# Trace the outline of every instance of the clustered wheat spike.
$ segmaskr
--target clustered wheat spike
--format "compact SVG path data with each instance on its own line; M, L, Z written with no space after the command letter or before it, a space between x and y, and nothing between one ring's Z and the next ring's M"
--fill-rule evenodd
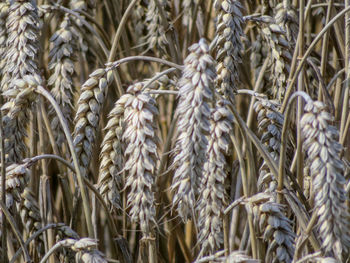
M266 148L271 155L274 160L278 161L280 156L281 140L282 129L284 120L284 116L278 111L280 106L276 101L260 98L254 103L254 108L257 114L258 130L261 135L261 141L266 147ZM264 159L259 171L258 188L261 190L267 190L269 187L271 192L275 190L277 178L274 177ZM289 167L291 161L292 155L292 147L289 139L286 146L288 147L287 154L287 160L286 167ZM275 182L270 184L273 180Z
M74 86L73 77L75 73L74 64L75 54L77 51L76 43L77 45L78 38L75 34L68 16L66 14L62 22L61 22L59 30L56 31L50 39L51 47L49 54L50 57L49 68L52 72L48 81L48 85L52 87L51 92L58 103L64 115L70 124L72 123L73 103ZM51 127L55 134L57 144L60 146L63 142L65 138L63 133L60 129L60 125L58 117L54 116L51 122Z
M106 263L108 262L105 258L104 254L96 249L97 245L97 241L91 238L82 238L78 240L72 239L65 239L60 241L56 243L55 247L59 247L68 248L75 252L76 252L75 258L75 262L80 263Z
M197 263L216 262L284 263L301 262L350 262L350 217L349 213L350 171L349 89L350 55L349 1L244 0L62 0L58 1L2 0L0 4L0 114L0 140L1 166L7 173L0 172L0 262L76 262L97 263L116 262L193 262ZM43 186L39 176L45 174L50 180L49 192Z
M38 49L39 27L39 21L36 8L32 3L25 1L14 1L11 5L8 11L8 16L6 24L7 31L7 35L5 65L3 69L3 75L1 83L1 88L2 92L16 92L17 87L14 81L24 78L27 75L35 75L36 80L41 78L36 76L39 74L37 61ZM18 162L22 160L25 153L24 137L26 136L25 127L27 121L26 112L26 106L16 118L12 119L7 116L3 118L5 134L5 150L7 154L6 158L7 162ZM21 89L17 90L20 94Z
M5 2L0 3L0 58L1 56L0 65L0 76L2 76L3 72L3 68L5 67L6 63L6 59L4 59L6 55L7 48L6 45L7 35L6 22L8 14L9 7L9 3L7 1Z
M182 219L186 221L188 217L192 215L192 210L195 205L195 197L198 193L200 183L202 179L202 170L205 160L205 155L207 144L207 139L205 136L210 132L210 104L213 97L213 83L216 76L214 62L213 58L208 54L209 48L205 40L201 39L198 43L192 45L189 49L190 53L185 60L185 66L182 72L182 76L179 82L179 102L176 111L176 115L178 119L176 146L174 152L176 154L173 161L173 166L176 170L173 178L172 189L175 193L173 199L173 207L177 206L177 210Z
M5 193L6 197L6 204L5 204L8 209L12 208L15 203L21 201L21 194L25 188L31 176L31 171L27 168L27 164L11 164L6 167ZM0 238L1 236L2 218L3 214L0 212ZM0 184L0 194L2 193L1 189L1 181Z
M268 56L269 48L267 45L265 40L261 34L257 34L255 41L252 44L252 51L250 55L250 61L252 69L254 69L254 74L255 80L257 80L261 69L263 64L265 60ZM269 85L269 80L270 76L266 71L261 81L261 87L265 87Z
M239 1L235 0L216 0L214 4L217 12L217 17L216 34L212 44L215 48L217 65L216 69L217 71L217 77L216 81L218 90L229 100L232 102L234 101L234 93L236 92L239 81L239 65L242 61L242 50L243 48L241 38L244 34L242 28L243 19L241 9L242 7Z
M268 16L264 16L261 18L264 22L262 23L263 27L261 31L270 49L271 59L271 74L270 72L272 83L272 97L278 101L282 101L284 97L285 92L287 85L287 79L290 71L289 66L292 56L290 48L290 44L286 38L285 32L282 27L277 24L274 18Z
M292 222L284 215L285 210L282 205L278 204L276 200L277 179L273 175L264 159L259 171L258 187L259 191L263 191L270 196L269 200L263 203L258 206L254 207L255 211L254 216L255 224L259 232L263 234L263 239L267 245L267 252L265 258L266 262L292 262L294 251L294 240L295 236L293 231ZM280 155L282 127L283 127L284 117L279 111L279 105L276 101L268 100L265 98L260 98L254 103L254 108L257 113L258 125L258 129L261 134L261 141L266 147L267 151L271 154L272 158L278 162ZM288 140L287 145L288 149L287 167L289 167L292 153L292 148Z
M135 9L133 13L132 14L132 19L133 25L136 35L139 38L136 40L138 43L141 42L141 38L140 38L143 34L143 32L145 28L144 20L145 14L145 9L141 3L143 1L138 1L135 5Z
M230 253L228 257L222 257L219 261L219 262L232 263L258 263L261 261L254 259L250 258L252 257L247 256L245 252L243 251L234 251Z
M97 130L99 123L101 111L104 103L108 85L112 80L112 72L104 69L98 69L89 75L89 79L82 85L81 92L78 102L78 108L75 116L74 139L74 144L80 163L84 175L86 175L86 170L88 169L92 154L93 147L94 147Z
M194 7L196 3L196 0L185 0L183 1L182 2L182 7L184 12L183 16L182 21L184 25L189 26L191 21L192 21L192 12L194 11Z
M310 175L312 176L315 207L315 211L318 216L318 222L319 232L322 239L322 246L326 252L333 252L335 257L342 262L342 252L347 252L350 244L349 215L348 209L346 205L347 197L345 190L346 181L344 177L344 167L339 155L342 149L341 145L337 142L338 136L338 130L330 124L332 117L326 110L325 104L316 100L305 105L305 113L300 121L304 140L304 149L307 155L307 165L310 169Z
M148 33L146 37L146 40L148 44L148 49L152 49L156 51L157 55L166 56L167 52L167 48L168 42L166 35L166 30L167 30L164 26L160 12L156 3L158 1L162 7L166 16L166 19L169 19L168 15L169 4L167 0L154 0L150 0L146 14L146 19L147 29Z
M255 225L258 226L259 231L262 235L263 240L268 244L268 246L265 258L265 262L274 262L272 263L282 262L291 263L293 259L294 251L294 242L295 234L294 234L291 221L284 215L285 208L282 205L272 201L268 201L253 208L255 221L256 219Z
M130 188L127 200L128 205L131 209L130 214L132 220L140 223L141 230L144 236L150 237L153 232L152 226L156 224L155 196L154 198L156 168L158 157L157 151L159 142L157 135L157 121L158 110L156 106L156 101L149 95L142 92L143 83L138 83L129 87L127 91L133 96L128 97L125 103L125 110L124 114L125 128L122 138L125 145L125 152L126 162L124 168L127 174L126 187Z
M124 113L125 103L133 96L129 94L125 94L116 102L114 107L109 114L109 119L105 128L106 132L101 145L100 164L98 186L98 188L105 201L108 205L110 209L121 209L121 201L119 191L120 191L122 172L124 165L122 138L125 124L124 123Z
M292 5L291 6L290 0L283 0L283 2L278 4L275 8L275 15L276 23L283 28L283 29L286 33L286 37L292 47L295 47L295 44L297 40L298 32L299 28L298 23L298 16L296 11Z
M206 160L203 171L203 177L200 189L200 196L197 209L199 214L198 223L199 235L198 242L205 253L214 253L220 246L223 242L223 228L222 224L223 216L223 210L225 206L225 182L229 167L226 159L230 152L232 145L230 138L230 135L233 130L233 116L227 106L227 101L219 100L216 107L212 112L211 117L211 125L206 156Z
M17 210L20 216L23 225L28 235L30 236L35 232L39 230L42 226L40 213L39 206L32 192L29 187L26 187L22 193L21 196L21 200L15 204L17 204ZM43 240L42 238L39 238L37 249L38 252L41 253L44 247Z

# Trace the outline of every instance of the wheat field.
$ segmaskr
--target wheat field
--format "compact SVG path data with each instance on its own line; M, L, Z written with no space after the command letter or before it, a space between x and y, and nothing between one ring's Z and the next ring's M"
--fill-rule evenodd
M1 0L0 5L0 239L0 263L28 262L129 263L135 262L164 263L196 262L298 263L307 262L333 263L350 261L350 0L330 0L41 0Z

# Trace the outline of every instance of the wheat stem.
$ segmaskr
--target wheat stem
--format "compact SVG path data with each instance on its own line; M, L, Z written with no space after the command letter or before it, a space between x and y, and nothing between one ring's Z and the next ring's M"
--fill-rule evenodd
M308 57L316 46L318 42L326 32L332 28L333 24L337 22L343 15L350 11L350 7L346 8L340 12L327 24L324 27L318 34L309 46L304 55L301 59L299 64L288 85L287 88L282 106L281 111L284 112L287 106L288 101L290 96L293 91L293 87L298 76L304 65L307 60Z
M59 119L66 137L71 153L76 172L77 177L80 190L82 195L85 218L87 224L89 236L93 236L93 230L91 218L91 214L88 195L86 191L82 177L78 160L75 150L72 137L70 132L68 126L67 122L61 111L59 106L50 93L41 86L37 86L36 91L38 93L45 97L51 104L55 110Z
M21 235L14 219L11 215L5 204L1 201L0 202L0 207L10 225L17 239L20 244L21 245L25 260L25 263L31 263L32 261L29 255L29 253Z
M4 140L4 134L2 118L2 112L0 109L0 149L1 171L1 188L0 192L1 192L0 200L5 204L6 204L6 166L5 161ZM7 221L5 216L2 216L1 219L0 224L1 230L1 241L2 247L1 245L0 249L2 253L2 260L4 263L8 262L7 249ZM0 98L0 102L2 105L3 100L2 95ZM3 213L2 210L0 213Z
M279 204L282 200L283 196L282 192L285 174L285 162L286 156L287 140L287 136L288 123L291 119L289 117L292 111L292 107L294 100L300 96L301 97L307 102L312 101L311 97L306 93L301 91L298 91L293 94L290 98L287 105L286 111L284 115L284 121L282 130L281 141L280 157L279 162L278 177L278 187L277 185L278 200Z

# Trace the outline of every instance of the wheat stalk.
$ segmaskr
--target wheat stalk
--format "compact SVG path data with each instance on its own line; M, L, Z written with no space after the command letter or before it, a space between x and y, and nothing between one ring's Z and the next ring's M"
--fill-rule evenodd
M215 78L214 59L208 54L209 48L204 39L202 39L196 44L192 45L189 49L190 53L185 60L185 67L178 85L180 97L176 112L178 120L176 145L174 150L175 156L173 162L173 167L175 171L171 188L175 193L173 199L173 207L177 206L177 210L182 219L185 220L192 214L192 210L195 205L195 195L197 195L202 177L202 168L205 161L205 155L207 144L206 134L210 132L210 104L213 94L213 82Z

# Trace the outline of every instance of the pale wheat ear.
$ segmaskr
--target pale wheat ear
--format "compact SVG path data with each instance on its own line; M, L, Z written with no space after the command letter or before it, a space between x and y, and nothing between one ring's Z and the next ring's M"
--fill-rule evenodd
M154 50L158 57L167 57L168 53L167 51L167 47L169 44L166 35L166 29L162 20L162 16L156 2L157 1L164 10L164 14L167 16L164 18L170 21L170 15L168 11L170 7L169 6L169 2L166 0L150 0L148 6L146 14L146 21L148 34L145 37L148 44L148 50Z
M197 207L198 215L198 232L199 230L198 242L201 248L201 255L212 254L219 249L223 242L223 213L226 203L225 197L227 193L225 191L225 181L229 171L229 165L226 159L231 152L232 146L230 135L233 131L233 115L227 106L229 101L219 100L211 113L210 124L210 132L208 138L208 146L206 152L206 160L204 164L202 179L199 191L200 195Z
M124 152L125 145L123 143L122 138L125 127L124 115L125 105L132 96L131 94L125 94L115 103L114 107L109 114L109 119L105 128L106 134L103 139L101 146L99 175L98 182L98 189L111 210L121 209L122 205L120 194L120 189L122 189L122 175L120 174L123 170L125 161Z
M150 261L156 258L155 236L156 234L154 230L157 226L155 200L156 185L155 184L155 178L157 171L159 141L157 129L158 125L156 122L159 113L156 105L156 101L148 94L142 92L143 87L143 83L137 83L128 87L127 92L130 94L125 101L125 109L124 114L125 130L123 130L122 141L125 146L125 161L124 170L126 174L126 181L125 186L128 191L127 204L130 208L130 213L131 221L139 223L142 234L142 238L139 243L144 242L148 248L148 257Z
M212 44L215 51L216 57L215 57L217 64L216 69L217 71L216 86L219 92L224 95L227 100L234 102L234 95L237 90L239 82L239 74L240 70L239 65L242 61L242 51L243 47L241 37L243 37L244 33L242 29L243 20L241 11L242 7L241 2L234 0L216 0L214 4L217 14L217 21L215 38Z
M0 75L2 78L3 74L3 70L6 65L6 56L7 48L6 43L7 35L6 20L8 15L9 7L9 3L7 2L3 3L0 3L0 59ZM1 89L2 91L2 87L1 85Z
M77 240L73 239L65 239L56 243L45 255L41 260L40 263L45 263L51 255L57 250L61 248L68 248L77 254L75 256L75 261L85 263L105 263L109 262L105 259L105 257L103 253L96 249L97 245L97 241L93 239L89 238L82 238Z
M344 167L339 154L343 147L337 142L338 136L338 131L335 127L331 125L332 117L326 110L325 104L318 101L307 103L304 108L305 112L300 122L304 141L304 149L306 153L307 166L310 167L310 174L312 178L313 193L315 206L315 212L318 216L318 222L319 234L322 240L322 248L328 253L333 253L334 257L342 262L342 253L348 253L350 242L349 214L346 202L348 198L345 191Z
M274 160L278 162L280 155L281 140L282 132L282 128L284 120L284 117L279 111L280 106L277 101L259 98L254 105L254 109L257 115L257 122L258 130L261 135L261 141L266 147L266 148L271 155ZM266 190L275 191L276 184L273 186L269 184L273 181L277 183L277 178L274 177L264 159L259 169L259 177L257 182L259 191ZM286 167L290 166L293 153L293 147L288 137L287 140L287 152L288 154L286 162Z
M75 122L74 133L74 144L82 170L83 176L87 176L86 171L88 170L91 159L93 147L95 146L95 141L97 130L99 124L100 116L105 99L108 86L113 81L112 72L104 69L98 69L89 75L89 79L81 86L81 93L78 102L77 109L74 121Z
M198 195L202 177L202 168L206 158L205 155L207 144L206 136L210 130L210 109L213 96L213 83L215 76L214 61L212 57L208 54L209 48L205 40L201 39L199 43L193 44L189 49L190 53L185 60L185 67L182 73L182 77L179 81L179 102L176 111L178 122L177 136L176 145L174 151L176 155L173 161L173 165L175 172L171 188L174 191L173 204L181 218L185 221L192 216L192 210L196 204L196 196Z
M51 71L51 74L48 80L48 85L51 86L51 92L61 108L62 112L67 118L70 127L72 126L73 104L73 97L75 90L73 76L76 74L74 66L74 61L76 58L78 37L76 36L71 24L71 22L67 14L66 14L57 31L51 36L50 41L51 47L49 52L50 60L48 66ZM51 121L51 126L55 136L56 141L59 147L61 147L65 137L60 127L59 119L54 115Z
M298 15L294 7L289 0L284 0L283 2L276 5L275 10L275 16L274 16L277 24L283 28L283 29L286 33L286 39L290 42L292 47L295 47L295 42L296 44L299 29L299 25L298 24L299 20Z
M39 75L38 63L39 25L39 20L36 7L29 2L21 1L16 1L10 5L6 22L7 34L5 65L2 69L2 73L1 88L2 92L16 93L15 98L9 98L9 101L16 103L17 95L21 93L25 87L16 84L17 81L31 75ZM28 111L29 105L20 100L21 109L17 111L18 115L14 116L5 116L4 122L5 138L5 150L7 153L7 162L12 163L21 161L26 153L27 147L24 142L26 135L25 128L28 123Z

